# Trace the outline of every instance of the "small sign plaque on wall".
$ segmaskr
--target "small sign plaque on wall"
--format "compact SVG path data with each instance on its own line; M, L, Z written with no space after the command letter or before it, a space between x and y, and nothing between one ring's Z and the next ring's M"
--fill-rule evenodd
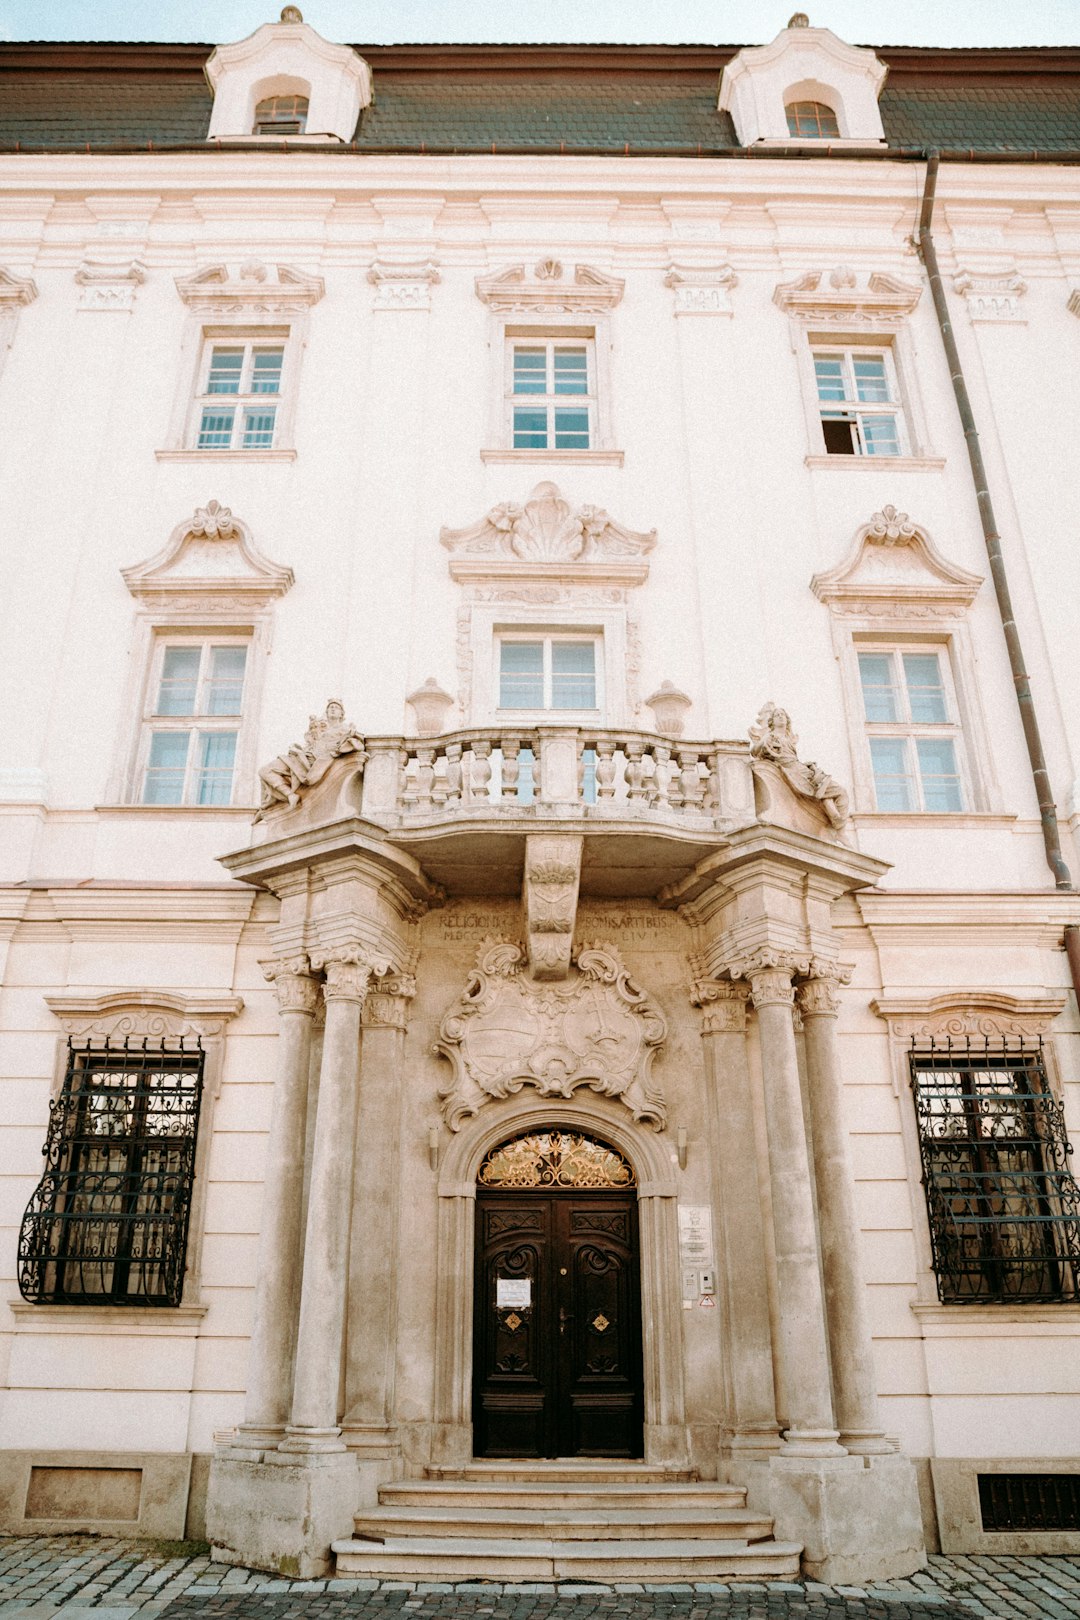
M710 1269L714 1266L711 1212L710 1206L692 1205L680 1205L678 1212L681 1262L684 1269Z
M506 1278L498 1277L497 1282L497 1295L496 1304L498 1309L528 1309L531 1305L531 1278Z

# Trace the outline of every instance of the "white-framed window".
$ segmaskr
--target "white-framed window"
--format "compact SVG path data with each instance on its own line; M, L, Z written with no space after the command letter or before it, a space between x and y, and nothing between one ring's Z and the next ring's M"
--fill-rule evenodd
M286 93L265 97L256 105L253 133L257 135L300 135L305 133L310 99L304 94Z
M597 397L594 340L583 336L508 335L506 350L506 398L508 446L517 450L588 450L595 447Z
M192 447L203 451L273 450L278 432L287 332L269 332L256 338L230 337L207 337L199 369L194 415Z
M799 99L788 102L784 107L788 132L793 138L840 138L841 133L836 114L832 107L820 101Z
M857 655L866 733L877 811L884 812L961 813L968 807L962 765L962 738L946 648L914 643L900 646L860 645Z
M813 362L818 405L826 453L830 455L894 457L907 454L905 427L891 345L836 347L813 344Z
M598 633L561 631L545 634L535 630L502 630L496 637L496 677L498 712L593 714L602 708L602 638Z
M156 640L147 690L138 768L138 801L148 805L228 806L233 803L251 639L231 634L209 637L160 635Z

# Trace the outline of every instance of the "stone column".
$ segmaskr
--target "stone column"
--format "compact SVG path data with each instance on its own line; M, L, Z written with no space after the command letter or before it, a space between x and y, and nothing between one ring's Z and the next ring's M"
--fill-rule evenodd
M371 971L357 947L345 947L321 957L316 965L325 968L326 1023L320 1079L306 1229L301 1301L291 1417L281 1449L287 1452L344 1451L337 1419L345 1316L352 1174L359 1067L360 1015Z
M750 1076L745 1045L747 986L723 980L697 982L692 1001L702 1008L702 1030L719 1209L720 1284L730 1368L733 1409L730 1414L731 1450L774 1451L780 1446L773 1379L771 1335Z
M400 1147L403 1054L408 1005L417 990L414 977L396 972L373 981L363 1008L363 1030L352 1204L352 1229L349 1264L349 1317L347 1327L344 1439L363 1456L383 1459L397 1448L393 1422L397 1343Z
M833 1416L824 1300L821 1283L809 1153L806 1137L793 1020L793 973L807 964L782 952L764 950L729 965L733 977L748 979L758 1019L768 1139L779 1306L779 1351L782 1382L788 1405L784 1438L786 1452L809 1456L842 1456Z
M859 1230L842 1111L842 1088L835 1024L839 1003L837 988L851 973L831 962L811 963L811 976L799 985L798 1000L802 1016L822 1258L835 1409L841 1442L849 1451L861 1454L888 1453L893 1449L882 1429L878 1409L870 1327L858 1248Z
M305 1130L313 1018L320 988L310 973L306 956L266 965L265 976L274 982L279 1008L277 1067L264 1178L263 1205L258 1252L256 1291L245 1414L237 1439L242 1446L277 1445L284 1433L292 1392L303 1248L302 1216Z

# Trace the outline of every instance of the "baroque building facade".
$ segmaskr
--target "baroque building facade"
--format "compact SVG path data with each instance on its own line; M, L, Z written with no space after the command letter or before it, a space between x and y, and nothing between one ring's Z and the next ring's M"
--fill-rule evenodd
M1080 343L1080 51L881 51L847 44L796 14L769 47L357 47L326 41L290 7L243 42L205 46L3 46L0 220L6 603L2 761L0 1525L207 1537L220 1559L302 1573L818 1575L838 1581L912 1572L930 1551L1080 1549L1080 1207L1067 1138L1079 1132L1076 559L1066 541Z

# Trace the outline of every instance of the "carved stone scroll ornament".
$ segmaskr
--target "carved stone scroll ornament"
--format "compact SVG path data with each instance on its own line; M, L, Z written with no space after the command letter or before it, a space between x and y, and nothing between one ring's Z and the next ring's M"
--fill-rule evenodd
M538 980L565 980L570 970L572 943L577 907L583 840L580 836L533 836L527 838L523 899L528 933L528 960L533 977Z
M456 560L474 557L547 564L587 563L644 557L656 545L656 531L638 532L624 528L599 507L587 504L573 508L553 482L545 481L537 484L523 506L509 501L493 507L480 521L460 530L442 529L439 539Z
M637 1120L662 1129L667 1115L662 1093L651 1077L653 1058L666 1037L666 1023L658 1007L630 978L615 946L585 943L575 954L576 974L563 984L537 983L525 974L526 950L516 942L489 936L482 941L463 995L443 1017L434 1050L448 1059L455 1072L439 1092L445 1124L454 1132L489 1100L506 1097L532 1085L543 1096L569 1097L583 1086L623 1102Z
M261 769L259 775L262 786L262 802L254 820L260 820L279 806L296 808L304 791L322 780L336 758L349 754L356 755L355 763L360 767L367 761L363 738L346 718L343 706L336 700L329 700L322 718L311 714L303 742L296 744Z
M758 774L761 766L774 766L791 792L820 811L830 827L839 833L845 829L850 813L849 797L843 787L815 763L799 761L797 750L797 737L793 732L788 713L768 701L759 712L756 724L750 728L752 769Z

